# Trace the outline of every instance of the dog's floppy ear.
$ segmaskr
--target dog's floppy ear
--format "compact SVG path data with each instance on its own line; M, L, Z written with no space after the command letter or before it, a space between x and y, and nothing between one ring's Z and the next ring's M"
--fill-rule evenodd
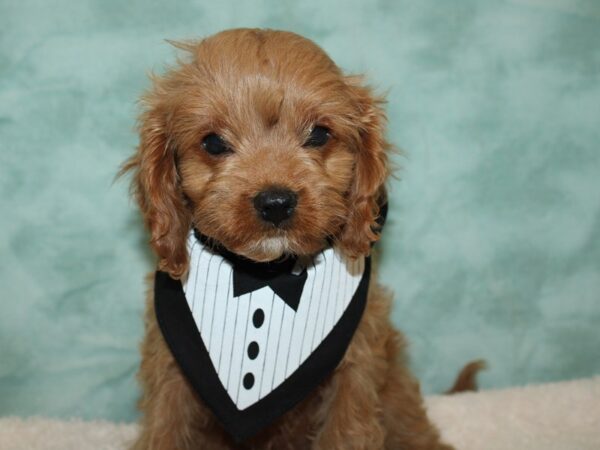
M388 161L388 151L390 147L384 136L386 117L382 105L386 102L383 98L375 96L369 88L361 84L362 78L352 76L345 79L356 107L357 113L356 125L358 133L355 164L352 184L350 188L348 202L349 212L348 217L338 241L339 246L351 256L365 255L369 253L372 243L379 239L377 220L385 192L384 184L389 174Z
M140 141L136 154L125 163L121 172L133 171L132 190L139 204L146 225L150 233L150 243L158 258L158 268L179 279L187 270L188 264L186 241L190 225L190 214L185 205L179 182L176 164L175 149L167 136L166 113L161 106L159 100L150 94L143 99L146 109L139 118L138 129L140 136Z

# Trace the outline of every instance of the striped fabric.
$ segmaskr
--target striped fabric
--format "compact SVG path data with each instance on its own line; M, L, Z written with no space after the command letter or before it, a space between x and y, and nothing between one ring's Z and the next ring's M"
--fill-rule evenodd
M306 269L307 277L297 311L293 310L267 286L255 291L237 297L233 296L233 269L230 262L201 243L191 233L188 240L188 248L190 256L190 269L186 279L182 280L183 288L188 305L219 379L233 402L240 411L260 400L276 388L298 368L327 336L347 308L363 275L365 264L364 259L351 260L332 248L326 249L316 256Z

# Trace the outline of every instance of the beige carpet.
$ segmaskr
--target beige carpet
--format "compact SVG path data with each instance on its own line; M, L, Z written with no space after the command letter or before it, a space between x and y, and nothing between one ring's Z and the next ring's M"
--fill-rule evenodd
M453 396L436 396L427 399L430 416L439 426L448 442L463 450L600 450L600 376L591 379L465 394ZM8 417L0 419L0 450L124 450L135 435L136 427L132 424L116 424L102 421L88 422L77 420L63 421L40 418L21 419Z

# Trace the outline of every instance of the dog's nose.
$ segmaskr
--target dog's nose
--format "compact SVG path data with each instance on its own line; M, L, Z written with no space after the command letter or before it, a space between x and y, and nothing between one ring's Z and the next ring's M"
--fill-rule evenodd
M297 196L293 191L285 189L271 189L260 192L253 199L255 209L258 211L260 217L264 220L278 226L287 219L291 217L297 204Z

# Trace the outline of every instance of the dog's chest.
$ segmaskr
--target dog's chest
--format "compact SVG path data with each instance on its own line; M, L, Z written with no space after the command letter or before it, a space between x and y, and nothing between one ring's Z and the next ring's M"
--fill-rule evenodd
M297 273L305 269L305 279L298 289L299 301L284 301L276 291L282 295L278 289L267 285L235 297L234 287L235 267L226 259L202 245L191 235L188 244L190 252L190 269L187 277L182 284L188 306L216 373L231 400L239 410L244 410L265 397L279 386L299 368L319 346L326 344L326 339L346 310L356 291L365 270L365 259L351 260L333 249L328 249L317 255L308 267L298 269Z

